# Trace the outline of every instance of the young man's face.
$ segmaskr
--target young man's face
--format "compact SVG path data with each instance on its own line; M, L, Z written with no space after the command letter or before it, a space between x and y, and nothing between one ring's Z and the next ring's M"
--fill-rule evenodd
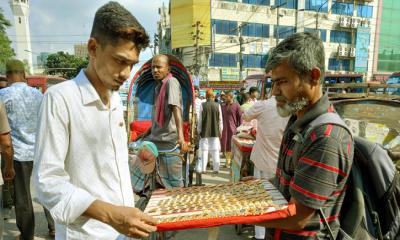
M282 117L286 117L292 115L301 110L309 104L309 101L305 92L306 85L307 80L301 78L287 62L283 62L274 69L272 71L272 80L274 84L273 93L276 97L278 112Z
M154 79L158 81L161 81L169 74L170 70L168 62L168 58L164 56L157 56L159 57L155 57L152 62L152 74Z
M106 88L110 90L117 91L124 82L129 78L131 70L134 65L138 63L139 53L140 53L134 43L128 40L120 39L115 45L115 46L110 43L106 43L102 47L98 42L96 49L95 57L94 62L94 67L99 79Z

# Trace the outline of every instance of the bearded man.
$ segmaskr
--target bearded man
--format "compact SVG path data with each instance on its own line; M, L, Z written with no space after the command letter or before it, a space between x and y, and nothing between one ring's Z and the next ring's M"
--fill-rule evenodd
M338 217L345 194L345 186L352 164L354 148L352 138L349 132L341 126L329 123L319 125L310 129L309 125L314 119L327 112L335 112L329 100L327 95L322 92L322 83L325 67L325 57L323 44L316 34L308 33L297 33L285 39L272 50L266 66L266 72L272 72L273 93L276 97L278 113L283 117L291 116L285 130L280 148L276 173L274 184L286 199L296 205L296 214L287 218L270 221L258 224L267 227L266 239L329 239L327 224L321 222L322 216L324 216L336 240L340 225ZM305 137L301 148L294 147L300 135ZM312 131L306 135L307 131Z

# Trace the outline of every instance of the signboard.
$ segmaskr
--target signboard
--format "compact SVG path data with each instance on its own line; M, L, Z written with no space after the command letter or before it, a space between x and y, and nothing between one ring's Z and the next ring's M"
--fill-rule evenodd
M367 73L368 63L368 52L370 40L370 27L360 26L357 29L356 41L355 60L355 67L354 71L357 72Z
M244 82L236 81L201 81L200 84L200 88L211 88L215 90L228 90L239 89L244 86Z
M211 0L172 0L171 3L171 44L173 49L184 47L191 47L195 44L196 28L196 23L200 22L199 30L198 43L199 46L209 46L211 43Z
M233 80L239 80L239 69L233 68L222 68L221 71L221 79L222 81Z

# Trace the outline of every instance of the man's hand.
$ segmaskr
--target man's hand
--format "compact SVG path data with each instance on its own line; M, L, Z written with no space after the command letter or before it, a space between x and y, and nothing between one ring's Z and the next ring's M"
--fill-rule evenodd
M157 221L151 217L145 214L138 209L132 207L116 206L112 204L99 200L95 200L84 213L83 215L87 217L95 219L105 223L111 226L119 232L129 237L138 238L148 237L150 233L157 230L156 225Z
M8 167L6 166L4 170L3 177L5 181L9 181L14 179L13 178L15 177L15 171L13 167Z
M156 220L140 211L139 209L130 207L121 207L119 206L114 208L111 215L109 217L108 224L121 233L129 237L135 238L139 238L148 237L150 233L156 231L157 229L155 226L157 222Z
M184 139L180 139L179 141L178 139L178 144L180 148L180 152L183 153L189 152L188 151L188 145L185 141Z

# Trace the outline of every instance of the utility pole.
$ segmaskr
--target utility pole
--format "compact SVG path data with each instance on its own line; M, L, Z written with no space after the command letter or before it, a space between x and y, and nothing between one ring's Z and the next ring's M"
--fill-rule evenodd
M199 52L199 40L202 40L201 35L203 34L200 30L201 27L203 27L203 25L201 25L200 21L197 21L196 24L195 24L191 26L196 28L196 29L193 35L193 39L195 42L194 46L195 48L194 64L193 68L193 72L195 76L198 76L200 71L200 67Z
M277 18L276 33L276 45L278 45L279 41L279 24L280 16L279 11L280 7L281 7L287 4L287 2L284 2L282 3L271 7L271 10L277 9Z
M316 16L316 25L315 29L318 30L319 26L319 13L322 8L326 3L327 5L328 0L325 1L325 2L321 4L317 11Z
M239 46L240 47L239 54L239 60L238 58L239 66L239 81L242 81L243 79L242 73L243 71L243 53L244 49L243 44L244 43L242 35L242 30L243 24L240 24L239 28L238 26Z

